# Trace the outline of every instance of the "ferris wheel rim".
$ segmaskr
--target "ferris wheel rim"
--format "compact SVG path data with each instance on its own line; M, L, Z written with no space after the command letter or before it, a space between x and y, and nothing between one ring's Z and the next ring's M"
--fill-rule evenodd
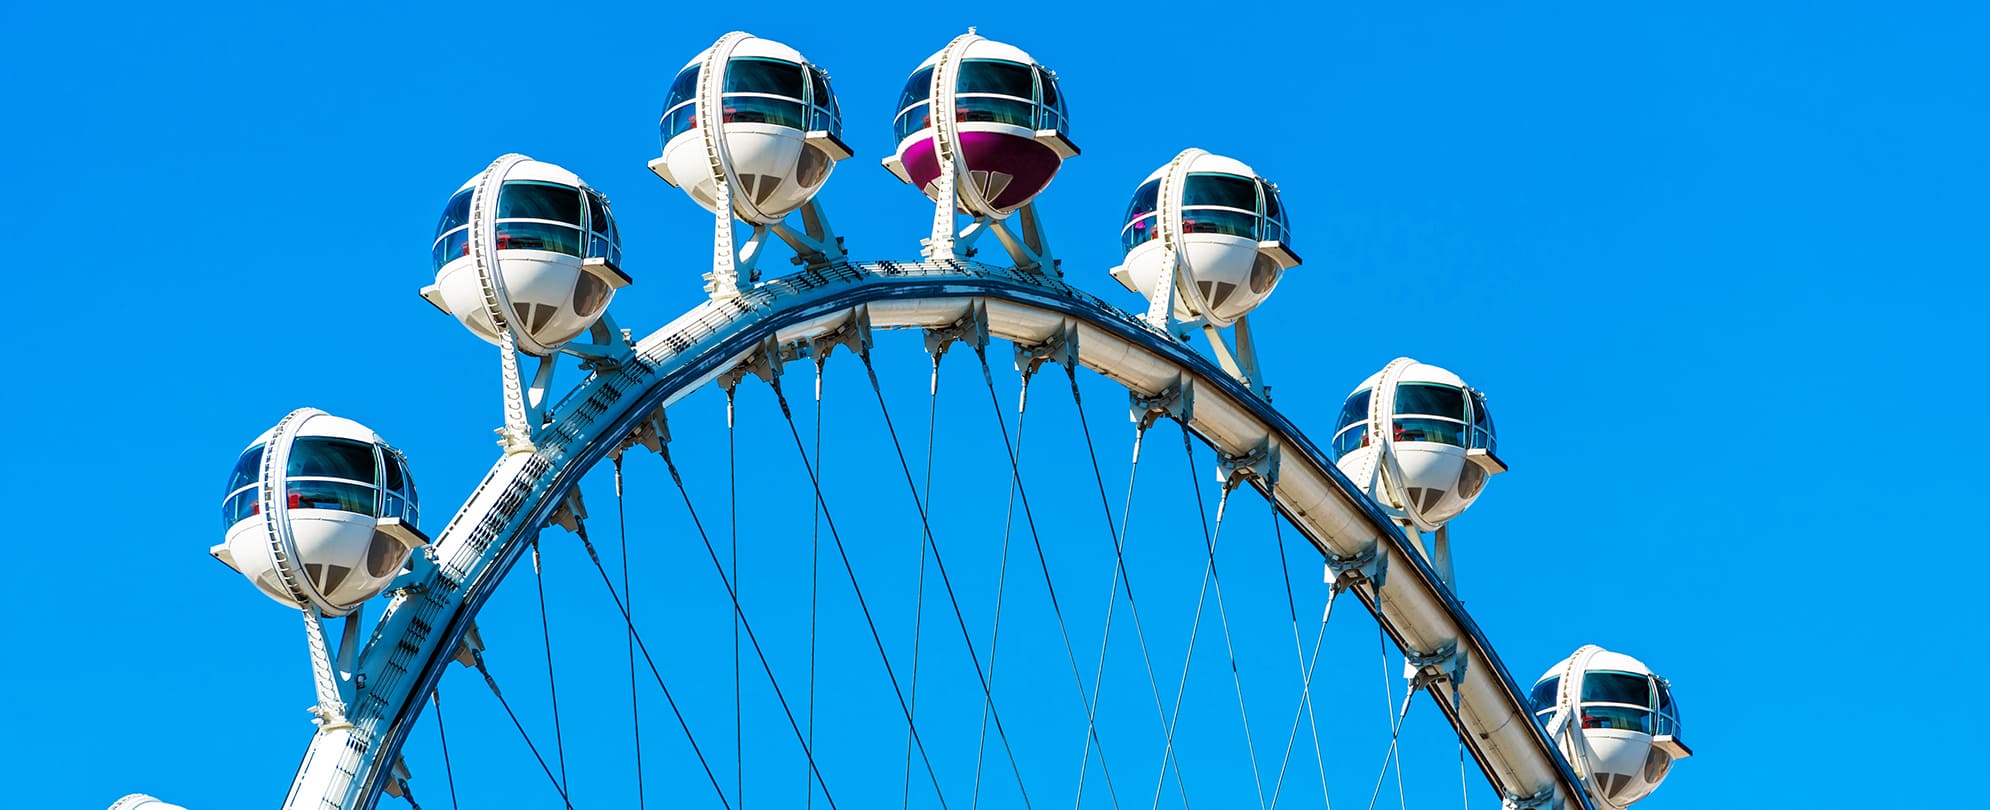
M861 314L937 302L974 311L991 303L1028 309L1091 329L1144 351L1193 385L1197 395L1213 394L1263 427L1283 456L1324 479L1372 528L1373 555L1409 578L1410 592L1457 626L1451 654L1479 661L1464 682L1491 680L1496 712L1521 717L1527 751L1506 751L1471 732L1498 733L1510 723L1474 729L1457 702L1437 700L1495 788L1515 802L1559 799L1592 808L1592 801L1559 749L1534 722L1523 692L1471 617L1387 515L1355 487L1295 424L1218 365L1139 319L1056 278L950 258L924 262L839 263L767 282L732 299L704 303L636 343L622 362L643 380L641 390L615 391L608 375L596 373L553 407L559 415L534 453L502 456L436 540L438 577L450 578L443 552L457 552L489 526L477 566L451 582L460 592L443 624L427 626L427 637L397 665L413 680L372 691L354 706L353 728L323 729L313 736L284 806L374 806L387 785L393 761L482 607L522 555L525 537L545 525L573 487L651 413L702 387L793 328L846 312L853 323ZM396 593L361 654L362 662L392 663L416 614L401 615L411 594ZM1358 586L1351 588L1406 655L1413 647L1383 614L1405 589ZM1491 757L1532 756L1532 793L1515 790L1495 770ZM1306 521L1280 501L1276 482L1259 490L1327 557L1334 556ZM1086 362L1080 345L1073 359L1139 395L1114 369ZM493 527L489 505L515 498L514 509ZM573 416L591 408L593 422L561 436ZM1187 414L1181 421L1213 448L1218 443ZM544 491L519 492L519 484L544 479ZM1017 340L1008 334L990 334L984 319L980 337ZM885 328L934 325L885 321ZM702 327L706 333L688 341L683 335ZM373 739L353 739L362 726Z

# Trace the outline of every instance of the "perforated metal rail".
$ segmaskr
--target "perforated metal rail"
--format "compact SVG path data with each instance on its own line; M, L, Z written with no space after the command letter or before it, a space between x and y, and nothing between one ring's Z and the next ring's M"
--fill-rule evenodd
M1282 461L1276 481L1264 485L1280 511L1311 541L1412 661L1431 662L1430 690L1509 806L1592 807L1573 771L1534 721L1523 694L1476 625L1405 536L1289 420L1210 361L1141 320L1055 278L956 259L916 263L835 264L764 283L735 298L706 302L646 338L616 367L590 376L549 411L557 418L536 434L533 453L503 456L434 543L436 565L423 582L395 592L359 660L363 686L347 711L351 727L319 730L310 744L285 805L290 808L370 808L377 802L399 750L482 605L583 475L615 449L653 412L702 387L768 344L819 337L866 319L872 328L947 328L981 316L990 335L1031 347L1075 335L1077 361L1145 398L1194 393L1186 425L1226 457L1243 457L1275 447Z

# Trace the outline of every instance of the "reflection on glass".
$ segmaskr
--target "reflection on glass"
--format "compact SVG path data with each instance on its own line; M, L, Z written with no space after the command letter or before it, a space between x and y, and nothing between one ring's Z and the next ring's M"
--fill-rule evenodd
M1223 206L1253 212L1258 211L1256 182L1252 179L1230 174L1202 172L1193 172L1188 174L1183 187L1182 206L1210 205Z
M1367 425L1363 423L1346 429L1337 435L1333 444L1333 451L1336 458L1342 457L1365 445L1367 437Z
M1159 237L1158 218L1150 216L1137 220L1124 229L1122 238L1123 248L1129 251L1141 244Z
M1435 419L1407 418L1396 418L1393 439L1397 441L1422 441L1443 443L1464 448L1463 426L1458 423Z
M1032 100L1037 97L1033 70L1029 66L1003 60L969 59L960 63L956 87L956 94L977 93L991 93Z
M295 440L290 451L287 474L291 476L322 476L371 483L375 481L374 445L368 443L345 439L325 437L305 437Z
M1446 385L1427 383L1402 383L1397 386L1395 401L1395 413L1439 416L1461 420L1465 418L1464 395L1461 389Z
M902 141L914 133L930 126L929 105L922 102L916 106L903 111L893 123L894 141Z
M236 523L253 515L258 512L257 492L253 487L239 491L225 499L223 507L224 528L231 527Z
M264 445L256 445L244 452L231 472L225 491L231 492L245 486L255 483L260 480L260 470Z
M1644 675L1625 673L1591 671L1583 678L1582 700L1629 704L1641 706L1650 706L1649 679Z
M913 105L927 100L930 96L933 68L926 67L918 70L909 77L906 84L901 93L897 107L900 111Z
M748 96L726 96L723 100L724 108L723 123L760 123L802 129L805 122L803 106L800 102L772 98Z
M433 261L435 269L439 270L446 263L456 258L467 255L467 243L470 230L466 227L456 230L437 241L433 249Z
M436 233L439 236L455 228L460 227L468 223L469 212L472 189L466 189L453 196L448 202L438 224Z
M1138 217L1154 213L1157 208L1158 189L1159 179L1145 182L1137 188L1131 200L1123 221L1130 222Z
M773 94L799 100L803 98L806 77L801 65L797 63L762 57L734 57L725 68L724 93L740 92Z
M501 190L497 215L499 219L519 218L548 220L570 224L578 228L581 224L581 196L575 187L538 181L507 181Z
M1533 687L1530 697L1530 703L1536 710L1553 708L1557 703L1559 687L1559 675L1539 682Z
M683 69L674 79L669 91L665 105L666 109L674 107L682 103L692 101L695 97L700 66L695 64Z
M962 122L980 122L1004 124L1035 129L1035 116L1037 107L1033 103L1008 98L984 96L973 96L956 98L956 120Z
M329 481L293 480L287 482L290 509L330 509L377 517L378 511L374 489L368 486Z
M1254 215L1225 209L1197 208L1182 211L1183 233L1212 233L1256 239L1258 218Z
M1647 710L1622 707L1583 705L1581 709L1582 728L1631 730L1648 734L1653 733L1652 713Z
M670 110L664 117L661 127L663 141L667 143L682 133L694 130L697 126L696 117L696 103L687 103Z
M1336 426L1337 430L1359 422L1365 422L1368 417L1372 389L1356 392L1347 399L1343 406Z
M580 228L536 222L500 222L496 224L498 250L544 250L577 257L582 256Z

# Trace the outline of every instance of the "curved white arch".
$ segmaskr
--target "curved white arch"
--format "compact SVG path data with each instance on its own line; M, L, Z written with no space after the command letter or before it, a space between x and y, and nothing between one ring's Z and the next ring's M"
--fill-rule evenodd
M1532 719L1525 697L1476 625L1398 528L1285 417L1210 361L1138 319L1053 277L948 259L919 263L839 264L774 280L733 298L706 302L645 338L614 368L593 374L553 409L558 418L534 436L535 452L503 456L434 543L435 565L423 567L416 584L396 591L360 658L361 686L348 712L349 727L320 729L303 758L285 808L371 808L380 796L401 745L484 601L587 470L614 450L650 414L701 387L775 342L815 338L864 321L872 328L948 328L975 317L991 336L1030 346L1075 333L1077 361L1146 398L1188 389L1194 400L1183 421L1221 454L1241 458L1268 451L1282 460L1271 492L1279 509L1337 569L1353 579L1353 591L1411 659L1442 675L1429 688L1509 807L1593 806L1570 767Z

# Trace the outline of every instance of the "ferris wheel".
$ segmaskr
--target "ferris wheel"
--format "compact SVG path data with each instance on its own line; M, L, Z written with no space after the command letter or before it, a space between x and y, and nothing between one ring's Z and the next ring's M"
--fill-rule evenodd
M301 616L314 677L316 728L283 803L286 808L372 808L386 797L438 806L477 768L450 757L441 693L485 689L511 730L509 771L543 792L539 806L590 806L580 751L622 731L581 734L562 723L545 569L579 570L594 617L612 624L610 655L566 666L569 711L606 700L571 691L623 658L633 796L677 805L972 806L1320 806L1377 799L1392 768L1401 793L1399 739L1418 692L1427 700L1503 807L1620 809L1644 797L1687 755L1669 683L1632 657L1585 646L1528 687L1517 681L1459 600L1448 526L1504 471L1486 395L1446 369L1401 357L1355 387L1324 445L1273 405L1249 322L1299 260L1279 188L1240 160L1188 148L1134 187L1121 234L1125 260L1107 273L1146 302L1131 314L1068 282L1034 204L1077 148L1056 74L1019 48L968 32L917 65L902 92L884 168L935 203L921 257L900 262L849 259L817 194L851 150L827 72L782 43L731 32L688 62L670 84L652 171L714 216L709 300L640 339L609 315L616 292L632 283L608 197L565 168L517 154L501 156L448 197L432 249L436 279L420 295L497 349L502 395L501 457L446 527L426 534L411 459L364 424L305 407L252 440L229 477L217 558ZM1385 713L1353 708L1333 670L1350 597L1382 660ZM539 674L501 647L487 607L521 588L537 594L539 624L507 639L544 656L550 725L514 684ZM631 510L668 511L654 565L637 564ZM826 458L824 430L859 431L874 453ZM730 705L686 684L726 656ZM800 271L776 277L759 268L777 238ZM776 524L780 543L741 547L740 524ZM1098 427L1117 414L1125 396L1131 446ZM433 732L441 762L416 762L408 752ZM1162 475L1188 497L1142 495ZM704 596L652 607L657 591ZM1374 780L1329 785L1350 767ZM132 795L119 808L169 806ZM1357 713L1370 736L1349 742Z

